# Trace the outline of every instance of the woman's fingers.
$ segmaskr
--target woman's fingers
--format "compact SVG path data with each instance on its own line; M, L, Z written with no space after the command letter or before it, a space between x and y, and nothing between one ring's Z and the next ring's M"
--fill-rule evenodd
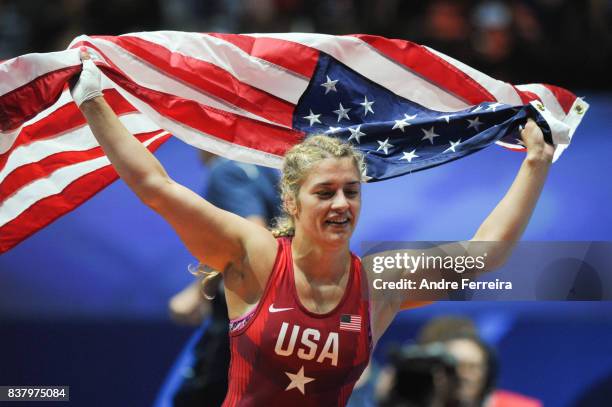
M534 156L543 158L547 160L551 160L554 153L554 147L545 142L544 136L542 131L533 119L529 118L524 128L520 133L524 144L527 149L528 156Z
M86 49L82 48L80 50L80 55L82 62L82 70L75 85L71 87L71 92L74 102L80 107L85 102L100 96L102 96L102 78L101 73L94 63Z
M89 53L88 52L86 47L81 47L80 50L80 57L82 61L89 59L91 59L91 57Z
M526 145L531 142L535 142L539 141L544 142L543 134L533 119L529 118L525 126L521 131L521 136L523 140Z

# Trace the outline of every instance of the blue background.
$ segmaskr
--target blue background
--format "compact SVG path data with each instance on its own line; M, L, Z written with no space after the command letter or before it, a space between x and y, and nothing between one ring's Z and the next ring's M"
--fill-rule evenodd
M194 260L162 219L145 208L120 180L70 213L0 257L0 384L54 384L71 386L72 405L151 405L166 372L191 330L173 325L167 315L167 300L192 280L186 266ZM379 346L377 356L382 358L386 342L410 340L418 328L432 316L448 313L473 316L486 339L500 351L500 386L542 399L546 406L570 406L594 382L612 374L612 303L587 303L485 302L481 303L440 303L400 314ZM510 185L524 155L493 146L474 155L446 165L388 181L365 185L361 220L353 239L353 250L359 252L362 240L468 240ZM612 181L612 136L612 95L590 95L585 98L592 105L569 148L551 170L549 179L523 240L612 240ZM198 192L204 188L207 174L194 149L173 138L156 153L172 177Z

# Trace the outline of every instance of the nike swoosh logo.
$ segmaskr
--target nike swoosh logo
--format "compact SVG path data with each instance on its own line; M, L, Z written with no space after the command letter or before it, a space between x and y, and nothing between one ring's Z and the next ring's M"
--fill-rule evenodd
M275 308L273 303L269 307L269 312L272 313L280 312L285 311L291 310L294 308Z

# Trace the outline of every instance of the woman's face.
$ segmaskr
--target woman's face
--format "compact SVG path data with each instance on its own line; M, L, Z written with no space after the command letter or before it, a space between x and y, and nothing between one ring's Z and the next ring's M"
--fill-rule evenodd
M326 158L314 166L306 177L301 186L296 202L290 202L289 207L295 221L296 233L302 233L310 240L315 243L330 246L341 246L347 244L356 226L361 207L361 190L360 175L352 159L348 157L344 158Z

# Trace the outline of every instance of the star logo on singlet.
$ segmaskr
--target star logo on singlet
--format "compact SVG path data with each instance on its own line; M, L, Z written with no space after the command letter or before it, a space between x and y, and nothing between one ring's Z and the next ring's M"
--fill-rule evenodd
M309 383L315 380L314 378L308 377L304 375L304 367L302 366L299 371L295 374L290 373L285 371L285 374L289 377L291 381L285 390L286 391L296 388L305 396L305 384Z

